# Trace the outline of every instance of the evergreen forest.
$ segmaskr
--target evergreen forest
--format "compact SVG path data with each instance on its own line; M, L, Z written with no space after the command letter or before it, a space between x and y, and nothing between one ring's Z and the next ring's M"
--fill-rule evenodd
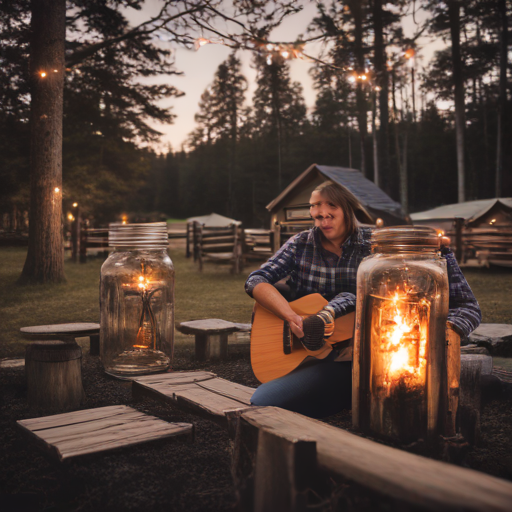
M160 137L152 122L173 123L173 110L160 107L158 101L185 94L172 85L176 69L171 52L156 43L156 30L139 31L132 37L122 7L129 3L140 7L144 2L80 1L68 2L66 25L66 73L64 87L63 153L62 169L64 213L77 200L96 227L117 219L123 214L184 218L214 212L241 220L246 227L269 227L266 205L312 163L357 168L410 213L461 201L512 195L512 125L508 22L512 14L512 5L505 0L392 0L356 0L318 1L316 14L302 40L292 46L307 53L307 40L323 41L323 53L314 59L310 70L316 93L315 107L307 110L301 85L290 78L290 61L294 53L277 44L263 44L269 33L260 31L257 45L240 44L233 38L231 55L221 63L203 94L195 115L196 127L182 148L170 148L163 154L150 149ZM1 73L0 83L0 213L29 209L31 75L29 70L30 6L29 0L0 0ZM421 48L417 41L426 37L442 39L446 44L425 67L420 66ZM254 94L249 98L247 77L243 76L240 55L249 51L258 77ZM428 14L426 21L417 23L414 37L405 37L402 22L420 9ZM174 34L176 42L190 48L194 41L192 29L184 24ZM151 85L143 78L165 76L167 85ZM262 2L267 6L286 9L286 2ZM81 51L101 41L93 51Z

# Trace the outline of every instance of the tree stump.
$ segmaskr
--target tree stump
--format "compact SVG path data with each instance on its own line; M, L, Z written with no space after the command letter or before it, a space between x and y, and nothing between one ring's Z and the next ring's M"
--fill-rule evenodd
M26 347L25 364L27 383L29 408L35 413L54 413L70 411L79 408L84 396L81 374L81 366L82 352L80 347L75 342L52 340L34 342Z

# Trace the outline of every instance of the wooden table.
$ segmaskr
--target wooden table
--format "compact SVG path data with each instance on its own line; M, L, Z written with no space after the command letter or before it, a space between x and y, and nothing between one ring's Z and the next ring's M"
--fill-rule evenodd
M220 319L206 319L202 320L198 320L182 322L177 326L177 330L184 334L191 334L195 335L195 351L196 359L200 360L217 359L225 359L227 355L228 337L229 334L239 331L241 328L234 323Z
M99 355L99 339L100 325L96 323L67 323L65 324L57 324L33 326L19 328L21 333L26 339L48 340L53 339L66 341L71 339L74 340L79 337L90 337L90 355Z

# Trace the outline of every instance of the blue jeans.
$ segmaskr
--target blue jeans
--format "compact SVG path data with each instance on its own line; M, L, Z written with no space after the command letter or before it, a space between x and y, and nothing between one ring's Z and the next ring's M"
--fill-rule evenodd
M351 409L352 362L334 362L337 353L333 352L326 359L308 361L289 374L263 384L257 388L251 399L251 404L258 406L276 406L315 418L321 418L335 414L344 409Z

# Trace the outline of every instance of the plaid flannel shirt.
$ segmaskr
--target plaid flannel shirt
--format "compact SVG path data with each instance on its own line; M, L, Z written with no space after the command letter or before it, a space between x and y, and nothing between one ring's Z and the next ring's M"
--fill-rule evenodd
M356 303L356 292L357 270L363 258L371 254L371 229L360 226L342 245L342 255L339 257L323 248L320 239L320 229L316 228L299 233L290 239L259 269L250 274L245 285L246 292L252 297L252 292L255 286L260 283L274 284L286 277L294 299L313 293L320 293L334 309L336 318L354 311ZM454 330L464 338L468 336L481 322L481 313L478 303L461 271L451 250L443 248L441 252L446 259L449 283L449 307L448 322Z

